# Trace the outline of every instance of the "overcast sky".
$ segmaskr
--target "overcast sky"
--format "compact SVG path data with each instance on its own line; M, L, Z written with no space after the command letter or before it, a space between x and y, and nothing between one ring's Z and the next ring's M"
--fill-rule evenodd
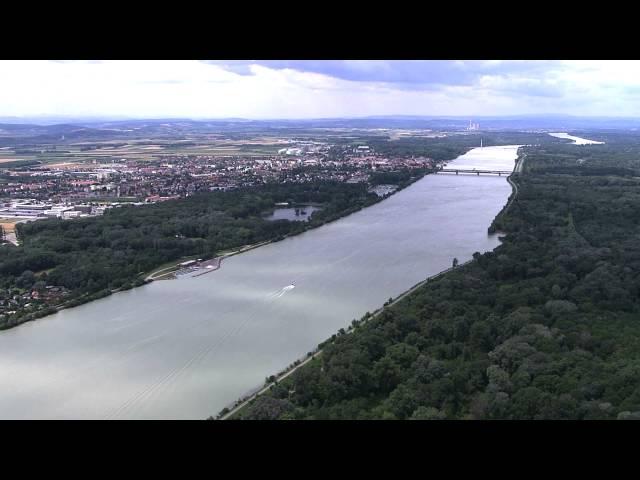
M378 115L454 115L467 116L551 113L592 116L640 116L640 61L195 61L0 61L0 116L122 116L134 118L184 117L191 118L299 118L352 117Z

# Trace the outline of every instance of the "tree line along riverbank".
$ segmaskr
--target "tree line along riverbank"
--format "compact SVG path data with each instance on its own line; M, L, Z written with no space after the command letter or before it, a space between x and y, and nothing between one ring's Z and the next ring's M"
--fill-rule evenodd
M627 136L603 146L546 145L522 148L527 160L517 180L518 194L494 222L494 227L505 233L502 244L492 252L475 254L472 262L422 286L369 321L356 324L349 335L338 334L324 345L322 353L242 409L236 417L244 419L617 419L640 418L640 247L634 239L640 234L640 138Z

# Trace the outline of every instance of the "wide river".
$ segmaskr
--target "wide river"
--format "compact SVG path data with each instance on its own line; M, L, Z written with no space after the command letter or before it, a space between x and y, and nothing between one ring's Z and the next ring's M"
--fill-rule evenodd
M604 144L604 142L591 140L575 136L570 135L564 132L559 133L548 133L552 136L558 138L572 140L574 145L583 145L600 144Z
M158 281L0 332L0 419L202 419L214 414L308 352L341 328L427 277L451 266L454 256L461 262L470 259L473 253L491 250L499 244L498 237L487 235L487 228L512 191L504 176L430 175L375 205L317 229L228 258L217 271L194 278ZM449 163L449 167L513 170L518 146L477 148Z

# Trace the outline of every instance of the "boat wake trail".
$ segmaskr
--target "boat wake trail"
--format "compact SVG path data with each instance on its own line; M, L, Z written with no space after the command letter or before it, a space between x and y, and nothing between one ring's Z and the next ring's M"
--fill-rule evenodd
M295 285L292 284L285 287L280 290L269 295L269 299L270 298L274 299L282 297L285 293L295 288Z

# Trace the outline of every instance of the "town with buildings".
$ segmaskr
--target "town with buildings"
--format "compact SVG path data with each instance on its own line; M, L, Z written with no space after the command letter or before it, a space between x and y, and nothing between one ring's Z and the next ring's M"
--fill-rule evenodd
M333 180L352 183L367 181L371 173L407 169L433 167L433 161L427 157L391 158L380 154L368 145L337 145L315 142L298 142L271 155L159 155L150 160L131 159L123 158L106 162L97 159L87 162L48 163L16 168L0 168L4 181L0 186L0 219L3 229L3 240L18 244L11 226L20 222L51 218L69 219L101 215L108 209L126 205L141 205L190 196L198 192L225 190L274 182L284 183L293 182L299 183L317 180Z

